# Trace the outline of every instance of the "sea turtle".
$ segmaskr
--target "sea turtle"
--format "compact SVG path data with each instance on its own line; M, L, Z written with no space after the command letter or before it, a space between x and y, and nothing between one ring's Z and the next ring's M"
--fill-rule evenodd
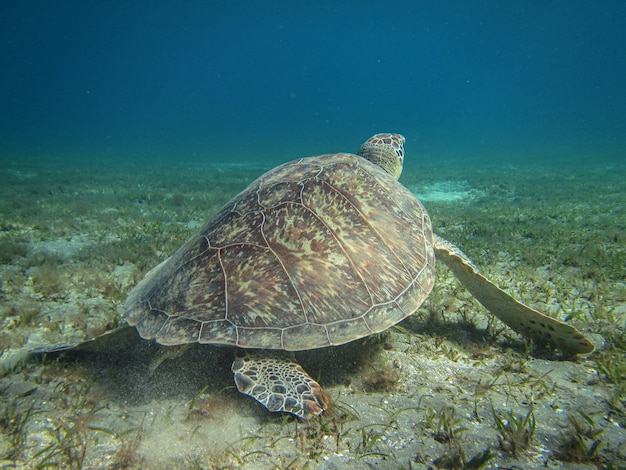
M265 173L235 197L169 258L151 270L133 289L124 304L126 321L137 329L141 337L166 345L197 343L234 346L238 349L232 368L237 390L256 399L271 411L289 412L305 420L321 413L328 407L328 398L321 386L296 363L292 352L342 344L386 330L416 311L430 292L435 281L435 258L443 261L480 303L514 330L569 354L590 353L595 347L579 331L518 302L485 278L459 248L433 233L429 216L421 202L398 181L403 165L405 139L402 135L385 133L370 137L356 154L340 153L297 159Z

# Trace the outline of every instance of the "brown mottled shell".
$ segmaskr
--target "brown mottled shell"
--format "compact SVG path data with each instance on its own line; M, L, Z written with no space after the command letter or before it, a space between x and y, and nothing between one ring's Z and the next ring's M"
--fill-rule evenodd
M434 253L431 223L425 208L407 189L379 167L360 157L349 154L333 154L302 159L282 165L264 174L233 199L192 238L171 257L149 272L130 294L125 304L127 322L136 327L142 337L170 345L194 342L230 345L248 348L303 350L341 344L387 329L415 311L430 292L434 282Z

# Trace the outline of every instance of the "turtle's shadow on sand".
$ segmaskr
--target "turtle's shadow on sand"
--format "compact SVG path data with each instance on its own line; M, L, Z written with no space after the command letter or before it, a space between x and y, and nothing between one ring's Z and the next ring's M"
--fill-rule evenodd
M235 356L235 348L195 344L182 347L162 346L154 342L139 338L134 328L127 328L109 338L100 338L91 344L61 353L58 361L73 363L93 381L95 390L106 395L106 399L122 405L139 406L156 400L169 399L184 401L192 399L202 391L214 393L229 389L236 396L231 365ZM330 386L350 381L350 375L372 355L372 348L366 348L360 340L344 345L296 353L296 358L312 377L322 382L323 386Z
M140 339L135 328L127 327L74 349L63 352L58 360L67 363L74 363L93 383L93 389L106 396L106 400L122 406L141 406L158 400L189 401L202 392L210 394L227 393L230 398L237 400L244 397L235 390L231 365L235 356L235 348L196 344L181 346L162 346L153 341ZM385 333L350 342L344 345L297 352L296 358L306 371L324 387L349 384L355 380L359 381L359 372L364 370L368 372L380 370L381 366L378 356L386 342ZM484 330L453 324L446 327L436 324L439 335L452 336L461 343L480 344L487 339ZM412 317L402 323L403 328L411 334L427 333L430 328L418 319Z

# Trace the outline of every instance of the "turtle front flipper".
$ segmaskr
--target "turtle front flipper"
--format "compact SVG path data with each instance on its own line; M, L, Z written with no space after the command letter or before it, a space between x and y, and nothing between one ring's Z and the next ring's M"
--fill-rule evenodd
M575 328L543 314L523 304L512 297L483 276L472 262L460 249L450 242L434 234L436 258L444 263L479 302L493 314L518 333L534 339L541 343L547 343L559 349L566 354L581 354L594 352L595 347L586 337Z
M293 414L302 419L307 420L322 413L327 407L330 401L328 396L317 382L311 378L295 360L293 354L281 351L259 350L239 350L232 366L235 382L239 391L255 399L272 412L285 412Z

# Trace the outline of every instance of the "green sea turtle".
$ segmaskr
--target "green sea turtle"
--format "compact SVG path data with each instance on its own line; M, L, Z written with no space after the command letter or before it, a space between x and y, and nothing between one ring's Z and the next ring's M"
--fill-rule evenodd
M305 420L326 410L329 399L321 387L296 362L292 352L342 344L386 330L416 311L430 292L435 281L435 258L444 262L479 302L514 330L569 354L589 353L595 348L579 331L518 302L481 275L472 262L456 246L433 233L430 218L422 203L398 181L404 158L404 137L398 134L376 134L362 145L357 155L342 153L297 159L265 173L235 197L173 255L147 273L129 295L124 305L127 323L136 327L141 337L166 345L197 343L234 346L238 349L232 368L237 390L256 399L271 411L289 412Z

